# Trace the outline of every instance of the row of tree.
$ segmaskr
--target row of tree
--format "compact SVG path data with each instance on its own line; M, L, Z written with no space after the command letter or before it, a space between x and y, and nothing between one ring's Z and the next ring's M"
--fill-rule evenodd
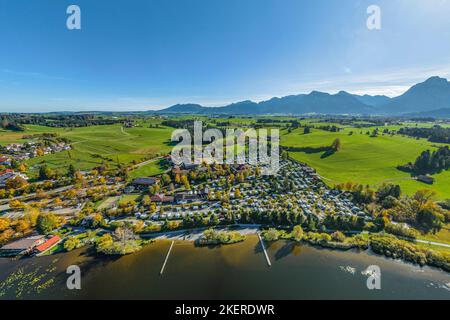
M444 170L448 170L450 167L450 150L448 146L443 146L432 152L429 150L422 152L420 156L416 159L414 163L410 163L398 167L399 170L410 172L415 175L426 174L431 174L438 173Z
M444 128L438 125L436 125L431 128L406 127L400 129L397 133L418 138L423 138L427 139L431 142L444 143L450 143L450 128Z

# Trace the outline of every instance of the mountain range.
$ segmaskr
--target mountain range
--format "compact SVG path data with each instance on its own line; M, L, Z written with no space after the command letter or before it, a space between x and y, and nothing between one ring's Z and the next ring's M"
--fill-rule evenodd
M275 97L267 101L255 102L248 100L230 104L222 107L205 107L198 104L178 104L165 109L149 112L163 114L204 114L208 115L215 114L237 115L260 114L290 114L294 115L311 114L342 114L365 115L407 115L438 117L450 117L450 83L446 78L432 77L425 81L413 86L403 94L395 98L379 95L375 96L367 95L356 95L343 91L336 94L332 94L316 91L306 94L293 95L281 97Z

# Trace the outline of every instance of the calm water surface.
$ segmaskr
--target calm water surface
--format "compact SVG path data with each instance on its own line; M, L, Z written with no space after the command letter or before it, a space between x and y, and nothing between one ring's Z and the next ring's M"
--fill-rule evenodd
M90 250L82 249L53 256L14 261L0 257L0 298L7 299L19 298L58 299L326 299L450 299L450 274L433 268L423 268L372 254L368 252L344 252L322 249L280 241L269 245L267 249L273 267L268 267L257 237L251 236L245 242L229 246L210 248L199 248L188 242L176 242L162 276L158 275L171 242L159 241L144 248L141 252L120 258L96 257ZM370 265L377 265L382 269L381 290L371 291L366 288L366 277L361 273ZM69 291L66 287L66 267L75 264L79 265L82 272L82 290ZM29 285L35 278L37 285Z

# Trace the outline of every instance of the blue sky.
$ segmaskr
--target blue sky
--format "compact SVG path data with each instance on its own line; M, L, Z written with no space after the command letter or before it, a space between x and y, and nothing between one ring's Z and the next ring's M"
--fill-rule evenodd
M161 108L177 103L197 103L214 106L247 99L258 101L273 97L319 90L332 93L341 90L358 93L397 95L403 92L411 85L434 75L450 77L450 0L203 0L38 0L0 0L0 112L37 112L71 110L144 110ZM381 8L382 30L371 31L366 28L366 8L375 3ZM66 9L71 3L81 7L82 29L69 31L66 27Z

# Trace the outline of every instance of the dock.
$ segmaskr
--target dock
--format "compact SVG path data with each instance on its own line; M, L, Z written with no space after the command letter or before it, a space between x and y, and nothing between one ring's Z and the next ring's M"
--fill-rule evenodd
M261 245L262 248L268 265L269 267L271 266L271 262L270 260L267 252L262 238L259 232L257 232L257 234L259 238Z
M163 273L167 262L172 249L175 241L172 241L171 245L170 246L166 256L164 262L160 271L160 275L164 274Z

